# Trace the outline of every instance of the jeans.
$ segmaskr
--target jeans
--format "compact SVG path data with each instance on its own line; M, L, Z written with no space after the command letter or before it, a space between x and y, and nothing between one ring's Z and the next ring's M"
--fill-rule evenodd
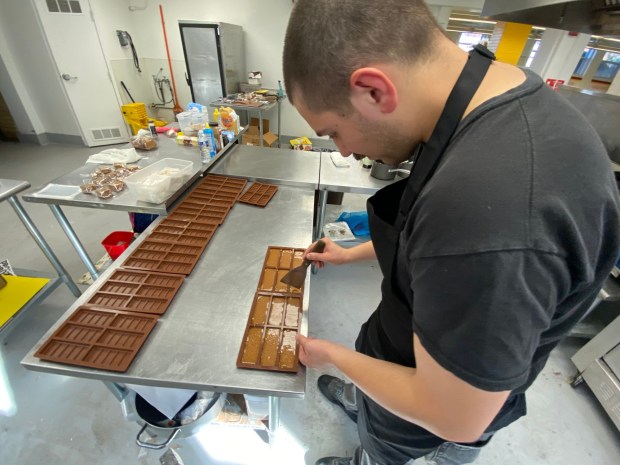
M459 465L472 464L477 458L482 448L483 447L471 446L450 442L445 442L437 448L431 451L422 457L410 460L403 465ZM345 409L354 412L358 411L356 399L356 388L354 384L350 383L345 383L342 399ZM387 465L374 461L361 446L356 449L354 456L351 461L351 465ZM486 442L492 437L493 433L485 433L479 440Z

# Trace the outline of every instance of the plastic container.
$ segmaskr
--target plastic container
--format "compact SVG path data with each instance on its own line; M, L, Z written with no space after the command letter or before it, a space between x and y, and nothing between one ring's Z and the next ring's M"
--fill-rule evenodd
M212 158L216 155L216 143L213 131L211 128L207 128L203 130L202 129L199 140L199 145L202 162L206 163ZM203 141L203 145L200 144L201 140Z
M176 141L178 145L189 146L198 146L197 137L193 137L187 136L184 133L180 132L176 134Z
M186 129L190 128L191 130L192 120L192 112L184 112L177 114L177 119L179 123L180 129L182 132L186 133Z
M130 191L135 193L138 200L158 204L164 202L191 178L193 162L172 158L165 158L148 166L129 176L124 180Z
M125 231L115 231L108 235L101 243L105 249L112 260L116 260L129 246L131 242L134 238L134 233Z
M210 157L208 143L209 145L209 137L205 130L200 130L197 137L199 151L202 163L206 163L209 161Z
M208 113L204 112L191 112L191 124L195 130L203 129L208 123L209 117Z
M251 395L244 394L248 416L250 419L257 420L261 420L266 419L269 415L269 402L268 397L255 396Z

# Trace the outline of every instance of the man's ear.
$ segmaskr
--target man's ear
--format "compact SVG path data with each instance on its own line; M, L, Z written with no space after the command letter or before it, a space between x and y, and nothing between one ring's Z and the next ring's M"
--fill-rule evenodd
M398 96L396 87L388 75L379 69L370 67L356 69L350 76L349 84L351 91L351 101L354 107L364 116L370 117L374 114L378 116L378 112L384 114L393 112L396 109L398 101Z

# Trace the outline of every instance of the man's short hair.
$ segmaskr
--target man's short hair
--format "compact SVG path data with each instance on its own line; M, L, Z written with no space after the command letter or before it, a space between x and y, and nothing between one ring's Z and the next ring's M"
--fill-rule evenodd
M424 0L298 0L292 11L286 34L283 57L284 79L289 98L303 96L304 104L313 111L320 112L329 110L350 108L349 78L355 69L375 64L390 62L406 64L421 62L430 57L437 34L442 31Z

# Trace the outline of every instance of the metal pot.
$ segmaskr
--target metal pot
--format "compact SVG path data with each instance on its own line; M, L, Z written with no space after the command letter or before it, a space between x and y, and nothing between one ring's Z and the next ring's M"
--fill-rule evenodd
M180 426L162 426L161 422L167 418L154 407L135 392L135 411L144 423L142 428L136 438L137 445L143 448L158 450L167 447L174 439L190 437L206 424L210 422L219 414L223 407L225 400L225 394L216 393L211 401L204 414L195 421L186 425ZM150 430L163 434L161 435L169 434L168 438L163 442L155 444L142 440L142 435L148 426ZM183 407L187 407L195 400L195 396Z
M381 180L393 180L396 175L395 171L398 167L398 165L389 165L385 164L380 161L375 160L373 163L370 175L375 178Z
M403 162L399 164L397 169L391 170L393 172L397 174L395 175L401 178L407 178L410 174L411 170L413 166L413 162L414 161L411 160Z

